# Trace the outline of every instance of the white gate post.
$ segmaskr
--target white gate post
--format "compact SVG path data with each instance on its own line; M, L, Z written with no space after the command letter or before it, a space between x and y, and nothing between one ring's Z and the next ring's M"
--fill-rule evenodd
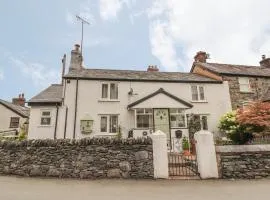
M166 134L159 130L154 133L151 135L153 146L153 156L154 174L154 178L163 178L167 179L169 177L168 168L168 161L167 142L167 138Z
M200 131L195 133L194 137L196 141L196 150L198 166L198 170L202 179L214 178L218 178L218 168L217 164L215 147L214 142L213 135L211 132L202 130Z

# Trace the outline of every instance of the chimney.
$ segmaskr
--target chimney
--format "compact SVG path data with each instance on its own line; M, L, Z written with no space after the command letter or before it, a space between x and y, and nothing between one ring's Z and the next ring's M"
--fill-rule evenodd
M79 44L75 44L75 49L71 51L71 57L70 62L69 71L74 70L78 70L82 69L82 64L83 58L80 50L80 46Z
M64 81L63 76L65 75L66 61L66 54L64 54L62 61L62 78L61 76L62 80L61 84L63 85Z
M155 65L149 65L147 69L147 72L159 72L159 70L157 66Z
M209 57L209 53L208 55L207 53L203 51L199 51L199 53L198 51L195 57L194 56L194 61L197 62L207 63L206 62L206 61Z
M12 103L16 105L23 106L24 108L25 104L25 100L26 102L24 95L24 93L21 94L20 93L18 98L14 98L12 99Z
M262 60L260 62L260 66L263 67L270 68L270 58L266 58L266 56L264 55L262 55Z

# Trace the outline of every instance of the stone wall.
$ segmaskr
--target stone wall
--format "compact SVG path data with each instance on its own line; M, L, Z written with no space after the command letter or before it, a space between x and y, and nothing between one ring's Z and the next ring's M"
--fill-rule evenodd
M269 86L270 88L270 78L256 78L250 77L249 79L251 88L251 92L240 92L240 86L238 81L238 77L232 76L223 76L223 80L229 82L229 87L231 99L232 107L233 110L237 109L238 107L242 107L243 103L243 102L252 101L256 100L261 99L266 92L268 88Z
M222 146L216 147L217 155L218 159L219 173L220 178L229 179L248 179L263 178L270 177L270 145L230 145L226 146Z
M91 138L93 139L69 140L29 140L19 142L17 141L0 141L0 174L26 176L58 177L65 178L84 178L88 179L105 178L152 178L154 175L152 141L150 138L142 139L132 139L122 140L103 138Z

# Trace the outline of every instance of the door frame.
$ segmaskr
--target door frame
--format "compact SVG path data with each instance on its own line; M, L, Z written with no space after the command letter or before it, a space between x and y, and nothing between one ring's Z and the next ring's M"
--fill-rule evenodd
M170 113L170 109L168 108L152 108L153 110L153 126L154 132L156 132L155 121L154 111L155 112L154 110L163 109L164 109L168 110L168 114L169 128L169 135L170 139L169 137L170 145L170 150L172 150L172 145L171 130L171 126Z

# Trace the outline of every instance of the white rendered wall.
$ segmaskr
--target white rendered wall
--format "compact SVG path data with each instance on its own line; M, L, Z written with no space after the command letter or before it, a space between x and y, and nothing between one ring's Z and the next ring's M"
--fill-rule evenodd
M156 132L152 134L151 139L152 137L153 147L153 156L154 174L154 178L163 178L167 179L169 177L168 164L168 160L167 143L167 139L166 134L161 131L156 131Z
M218 170L214 140L213 135L211 132L207 131L200 131L196 133L195 133L194 137L196 141L196 151L198 166L198 170L202 179L214 178L218 178Z
M19 127L23 125L26 122L27 118L24 118L19 115L16 113L7 108L1 104L0 105L0 131L11 130L15 129L14 128L10 128L10 123L11 117L17 117L21 118L19 120ZM16 129L19 131L19 128Z

